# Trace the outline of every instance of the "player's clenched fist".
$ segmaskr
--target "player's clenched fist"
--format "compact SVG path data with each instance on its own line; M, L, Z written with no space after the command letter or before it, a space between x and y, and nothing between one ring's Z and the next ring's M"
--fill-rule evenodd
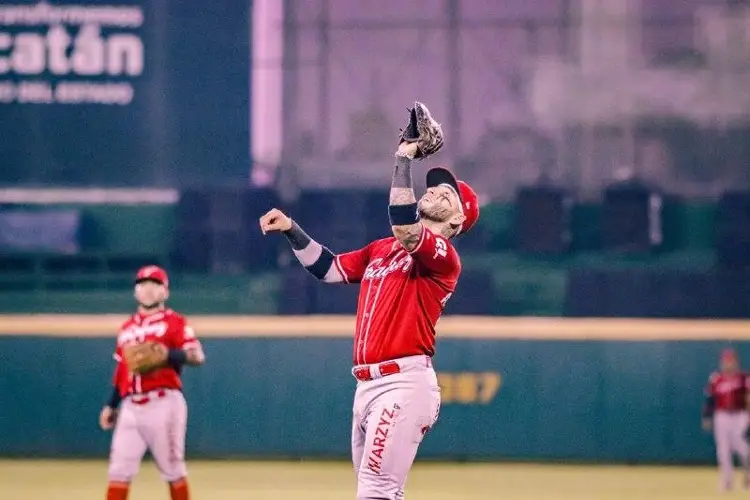
M272 231L288 231L292 226L292 219L279 210L274 208L260 218L260 227L264 235L265 233Z
M117 418L117 410L114 409L106 405L100 412L99 421L100 427L104 430L111 430L114 426L115 422Z

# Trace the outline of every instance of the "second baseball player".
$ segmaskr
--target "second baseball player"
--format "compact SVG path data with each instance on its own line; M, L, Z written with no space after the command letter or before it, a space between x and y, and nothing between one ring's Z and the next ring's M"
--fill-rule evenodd
M716 449L716 455L720 470L720 479L719 490L728 491L732 489L734 471L733 454L737 454L743 469L744 488L750 487L750 449L746 436L749 422L748 411L750 404L750 376L740 370L739 359L734 349L727 349L722 352L720 360L720 371L711 374L705 393L706 397L703 412L703 428L708 431L713 431Z
M184 365L202 365L205 360L202 346L184 317L164 305L170 293L167 273L158 266L146 266L138 271L135 282L135 296L138 303L137 311L123 325L118 334L114 357L117 362L114 375L112 396L100 413L100 426L106 430L114 428L109 460L107 500L127 500L131 482L138 472L142 458L149 449L162 477L168 483L171 500L189 500L189 493L184 453L187 419L187 405L182 393L181 370Z

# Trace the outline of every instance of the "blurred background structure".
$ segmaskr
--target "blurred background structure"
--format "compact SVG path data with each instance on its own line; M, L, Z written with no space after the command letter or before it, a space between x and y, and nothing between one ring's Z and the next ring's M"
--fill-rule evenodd
M248 5L176 6L163 2L135 3L63 19L48 4L6 5L0 12L3 31L1 106L0 246L3 250L0 304L10 310L127 310L131 271L139 262L159 262L186 278L179 286L188 306L216 313L352 312L354 291L321 292L293 262L283 242L261 237L254 222L270 205L282 205L332 249L342 252L389 233L385 209L395 137L408 105L417 99L427 102L445 126L448 146L431 162L447 164L481 192L484 205L478 230L458 242L465 264L464 289L451 304L452 312L507 315L745 316L749 300L746 270L750 262L748 135L750 110L748 8L743 2L718 0L662 1L551 0L543 3L436 0L352 3L338 0L268 1ZM686 280L702 293L684 294ZM598 301L592 301L588 286L597 286Z
M397 131L414 99L427 103L446 131L446 148L428 164L443 163L476 187L483 199L482 216L473 233L456 241L465 270L445 314L466 316L466 332L487 332L471 323L473 317L497 321L497 337L461 341L461 327L451 326L443 346L446 384L465 388L425 453L456 458L549 458L655 462L704 462L712 459L711 443L697 428L702 386L726 338L745 338L724 323L702 323L707 318L745 321L750 315L750 2L739 0L414 0L410 1L278 0L191 2L124 0L106 5L88 0L0 2L0 312L4 314L125 314L132 310L132 274L143 263L160 263L172 273L174 307L190 315L237 315L240 333L256 314L282 322L290 315L354 313L356 288L320 285L300 268L282 239L262 237L256 219L273 205L286 209L314 237L336 251L350 250L389 233L386 207ZM260 328L234 339L209 331L207 368L189 380L205 414L209 403L229 398L225 426L196 415L200 432L194 450L205 455L342 455L347 451L348 338L291 341L264 336ZM81 339L73 323L59 331L68 341L24 337L23 316L0 336L0 358L69 349L74 340L102 358L87 376L62 374L80 365L60 361L53 370L61 387L74 381L87 389L76 401L92 415L32 444L16 420L0 421L0 454L98 455L105 440L81 444L108 385L110 339ZM335 352L341 377L322 389L342 419L326 440L274 429L274 422L303 416L288 408L305 390L292 382L303 356L307 366L327 363ZM595 341L568 342L565 317L602 319ZM679 323L632 323L630 337L613 332L604 318L671 318ZM537 325L526 339L507 317L552 317L547 335ZM2 370L0 400L10 401L28 373ZM250 435L232 419L258 397L270 406L267 414L255 409ZM257 371L235 373L240 354L254 371L277 359L277 376L260 384ZM472 427L450 419L475 421L487 439L473 445L455 429ZM549 392L569 395L551 423L543 411L557 398ZM255 397L221 381L250 378ZM30 401L25 420L51 425ZM45 378L33 378L32 392L56 392ZM331 335L346 337L346 328L335 322Z

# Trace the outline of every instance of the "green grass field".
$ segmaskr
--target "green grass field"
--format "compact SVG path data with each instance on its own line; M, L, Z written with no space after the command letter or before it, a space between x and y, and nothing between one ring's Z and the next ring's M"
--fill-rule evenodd
M741 497L750 493L739 489L732 493L722 495L717 492L718 477L716 469L707 467L639 467L496 464L464 464L420 463L411 471L406 491L407 500L443 500L476 499L527 500L546 499L575 500L635 500L639 499L680 500ZM343 462L324 462L190 461L189 470L193 499L252 500L354 500L355 484L350 465ZM106 463L101 461L32 460L0 460L0 500L46 500L50 499L103 500L106 481ZM151 462L145 462L131 489L130 500L168 499L168 493Z

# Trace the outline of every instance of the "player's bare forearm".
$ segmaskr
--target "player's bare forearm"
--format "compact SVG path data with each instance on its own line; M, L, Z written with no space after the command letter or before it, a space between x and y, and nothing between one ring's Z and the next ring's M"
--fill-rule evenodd
M421 237L422 227L421 223L417 223L412 225L402 226L392 226L393 233L396 238L406 250L410 252L416 248Z
M411 169L411 164L412 160L408 155L399 151L395 157L395 162L392 179L392 183L390 193L390 205L406 205L416 203L416 197L413 188Z
M389 201L392 227L393 234L407 251L413 250L419 241L422 230L422 226L417 213L417 202L413 187L411 171L411 159L408 155L398 152L396 156Z
M192 366L199 366L205 364L205 356L201 348L192 348L185 351L186 355L186 359L185 364Z

